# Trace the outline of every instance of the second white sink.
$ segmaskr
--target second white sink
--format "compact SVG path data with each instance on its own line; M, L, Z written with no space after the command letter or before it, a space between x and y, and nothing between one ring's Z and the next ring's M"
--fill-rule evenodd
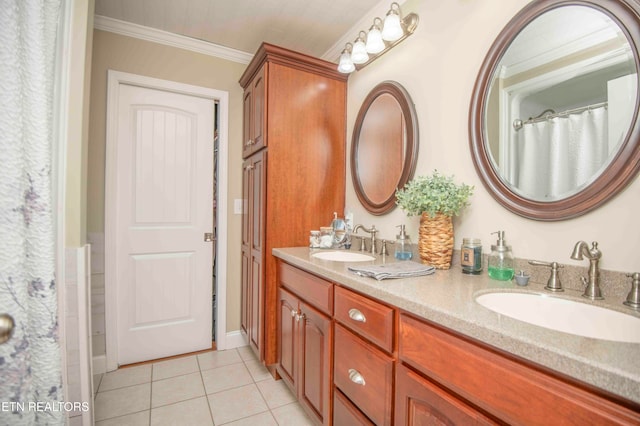
M640 318L612 310L566 299L539 294L503 292L494 292L480 295L475 298L476 302L493 311L524 322L554 330L581 336L620 342L640 343Z
M366 254L354 252L346 251L329 251L325 252L319 252L312 254L312 257L325 260L343 262L358 262L375 260L375 257Z

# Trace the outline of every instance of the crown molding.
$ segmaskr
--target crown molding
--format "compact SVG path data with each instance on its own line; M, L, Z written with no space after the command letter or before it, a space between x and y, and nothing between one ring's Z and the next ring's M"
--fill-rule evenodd
M96 14L94 22L94 28L148 41L192 51L203 54L239 63L248 64L253 57L253 54L192 38L168 32L103 16Z

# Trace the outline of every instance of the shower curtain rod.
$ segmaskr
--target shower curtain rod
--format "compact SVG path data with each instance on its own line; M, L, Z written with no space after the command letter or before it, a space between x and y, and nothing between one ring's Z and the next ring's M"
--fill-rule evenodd
M607 107L608 103L607 101L599 103L590 105L571 109L556 113L554 110L550 109L545 110L541 114L534 118L530 117L530 118L524 121L520 119L514 119L513 126L516 131L520 130L525 124L529 124L548 120L554 118L564 116L598 108L603 107Z

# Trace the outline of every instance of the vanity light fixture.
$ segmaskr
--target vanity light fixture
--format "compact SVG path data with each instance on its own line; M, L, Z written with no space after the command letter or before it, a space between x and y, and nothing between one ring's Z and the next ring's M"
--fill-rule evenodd
M413 33L417 27L418 21L418 15L414 13L407 14L403 19L399 4L393 1L383 23L382 18L376 17L368 32L360 31L354 43L347 43L340 57L338 71L344 73L350 73L367 65Z

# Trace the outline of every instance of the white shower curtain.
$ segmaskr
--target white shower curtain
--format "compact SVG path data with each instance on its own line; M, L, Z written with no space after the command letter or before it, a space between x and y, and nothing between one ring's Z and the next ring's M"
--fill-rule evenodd
M63 393L61 382L61 357L58 336L56 283L55 278L55 239L52 203L52 152L55 51L61 0L0 0L0 312L8 313L15 319L14 336L0 347L0 425L64 424L65 416L61 404Z
M517 132L515 141L517 162L517 169L515 185L523 196L538 200L549 201L565 197L576 188L589 184L598 170L602 168L609 156L607 121L607 107L600 107L579 113L534 123L526 124Z

